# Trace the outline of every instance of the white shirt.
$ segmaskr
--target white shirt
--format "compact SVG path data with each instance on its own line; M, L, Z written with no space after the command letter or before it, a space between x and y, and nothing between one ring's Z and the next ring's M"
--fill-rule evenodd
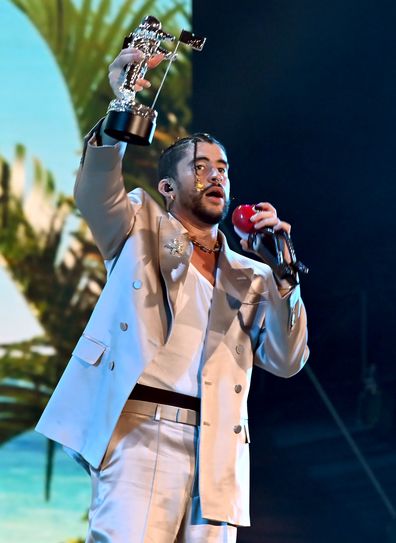
M187 395L200 397L200 375L202 364L202 355L206 334L210 309L213 293L213 286L190 262L184 286L179 295L173 330L167 344L162 347L137 381L141 384L173 391Z

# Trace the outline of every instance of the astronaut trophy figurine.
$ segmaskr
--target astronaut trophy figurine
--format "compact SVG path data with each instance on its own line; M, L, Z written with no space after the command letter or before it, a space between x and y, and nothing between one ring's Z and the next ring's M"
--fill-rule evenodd
M163 31L161 22L153 16L146 16L141 23L124 41L123 48L130 47L139 49L144 55L141 61L133 64L128 64L125 69L122 82L119 88L118 97L110 102L103 128L106 134L121 141L138 145L147 145L151 144L156 127L157 113L154 106L169 70L171 63L175 60L178 47L180 43L184 43L199 51L203 48L206 38L197 37L193 33L183 30L173 51L168 51L160 47L161 41L174 41L176 37ZM136 93L134 89L137 80L143 79L147 71L149 59L160 52L169 62L156 95L150 108L136 101Z

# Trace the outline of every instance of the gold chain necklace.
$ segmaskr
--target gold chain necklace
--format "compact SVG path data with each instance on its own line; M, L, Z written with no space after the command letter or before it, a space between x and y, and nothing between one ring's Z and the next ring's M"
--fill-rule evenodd
M220 244L217 240L213 249L209 248L205 246L199 242L194 238L190 236L190 240L193 244L194 245L204 252L209 254L213 254L220 251L221 246Z

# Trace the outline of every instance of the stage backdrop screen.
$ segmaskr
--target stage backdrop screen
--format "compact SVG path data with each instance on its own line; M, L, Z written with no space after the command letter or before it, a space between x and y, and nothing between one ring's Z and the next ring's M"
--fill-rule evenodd
M104 283L104 267L87 227L76 210L72 196L73 185L85 134L105 113L112 96L108 81L108 66L121 49L124 38L148 15L159 17L166 31L177 36L183 28L190 29L192 0L163 0L156 2L145 0L50 0L39 2L32 0L4 0L0 5L0 119L0 498L1 539L10 543L77 543L85 539L90 492L90 478L58 446L32 431L67 363L74 345L81 333ZM187 133L190 123L191 64L190 51L180 46L177 60L172 67L157 105L158 119L155 140L149 148L129 148L124 163L124 176L127 190L141 185L156 198L156 164L161 149ZM148 75L153 87L142 92L138 99L149 106L166 66L162 64Z

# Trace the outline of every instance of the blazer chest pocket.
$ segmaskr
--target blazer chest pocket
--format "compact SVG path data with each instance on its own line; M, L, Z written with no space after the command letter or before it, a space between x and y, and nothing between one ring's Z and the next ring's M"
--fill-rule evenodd
M72 353L73 356L77 358L84 363L91 366L97 364L100 360L103 354L107 348L107 346L98 340L87 336L83 334L80 338L75 347Z

